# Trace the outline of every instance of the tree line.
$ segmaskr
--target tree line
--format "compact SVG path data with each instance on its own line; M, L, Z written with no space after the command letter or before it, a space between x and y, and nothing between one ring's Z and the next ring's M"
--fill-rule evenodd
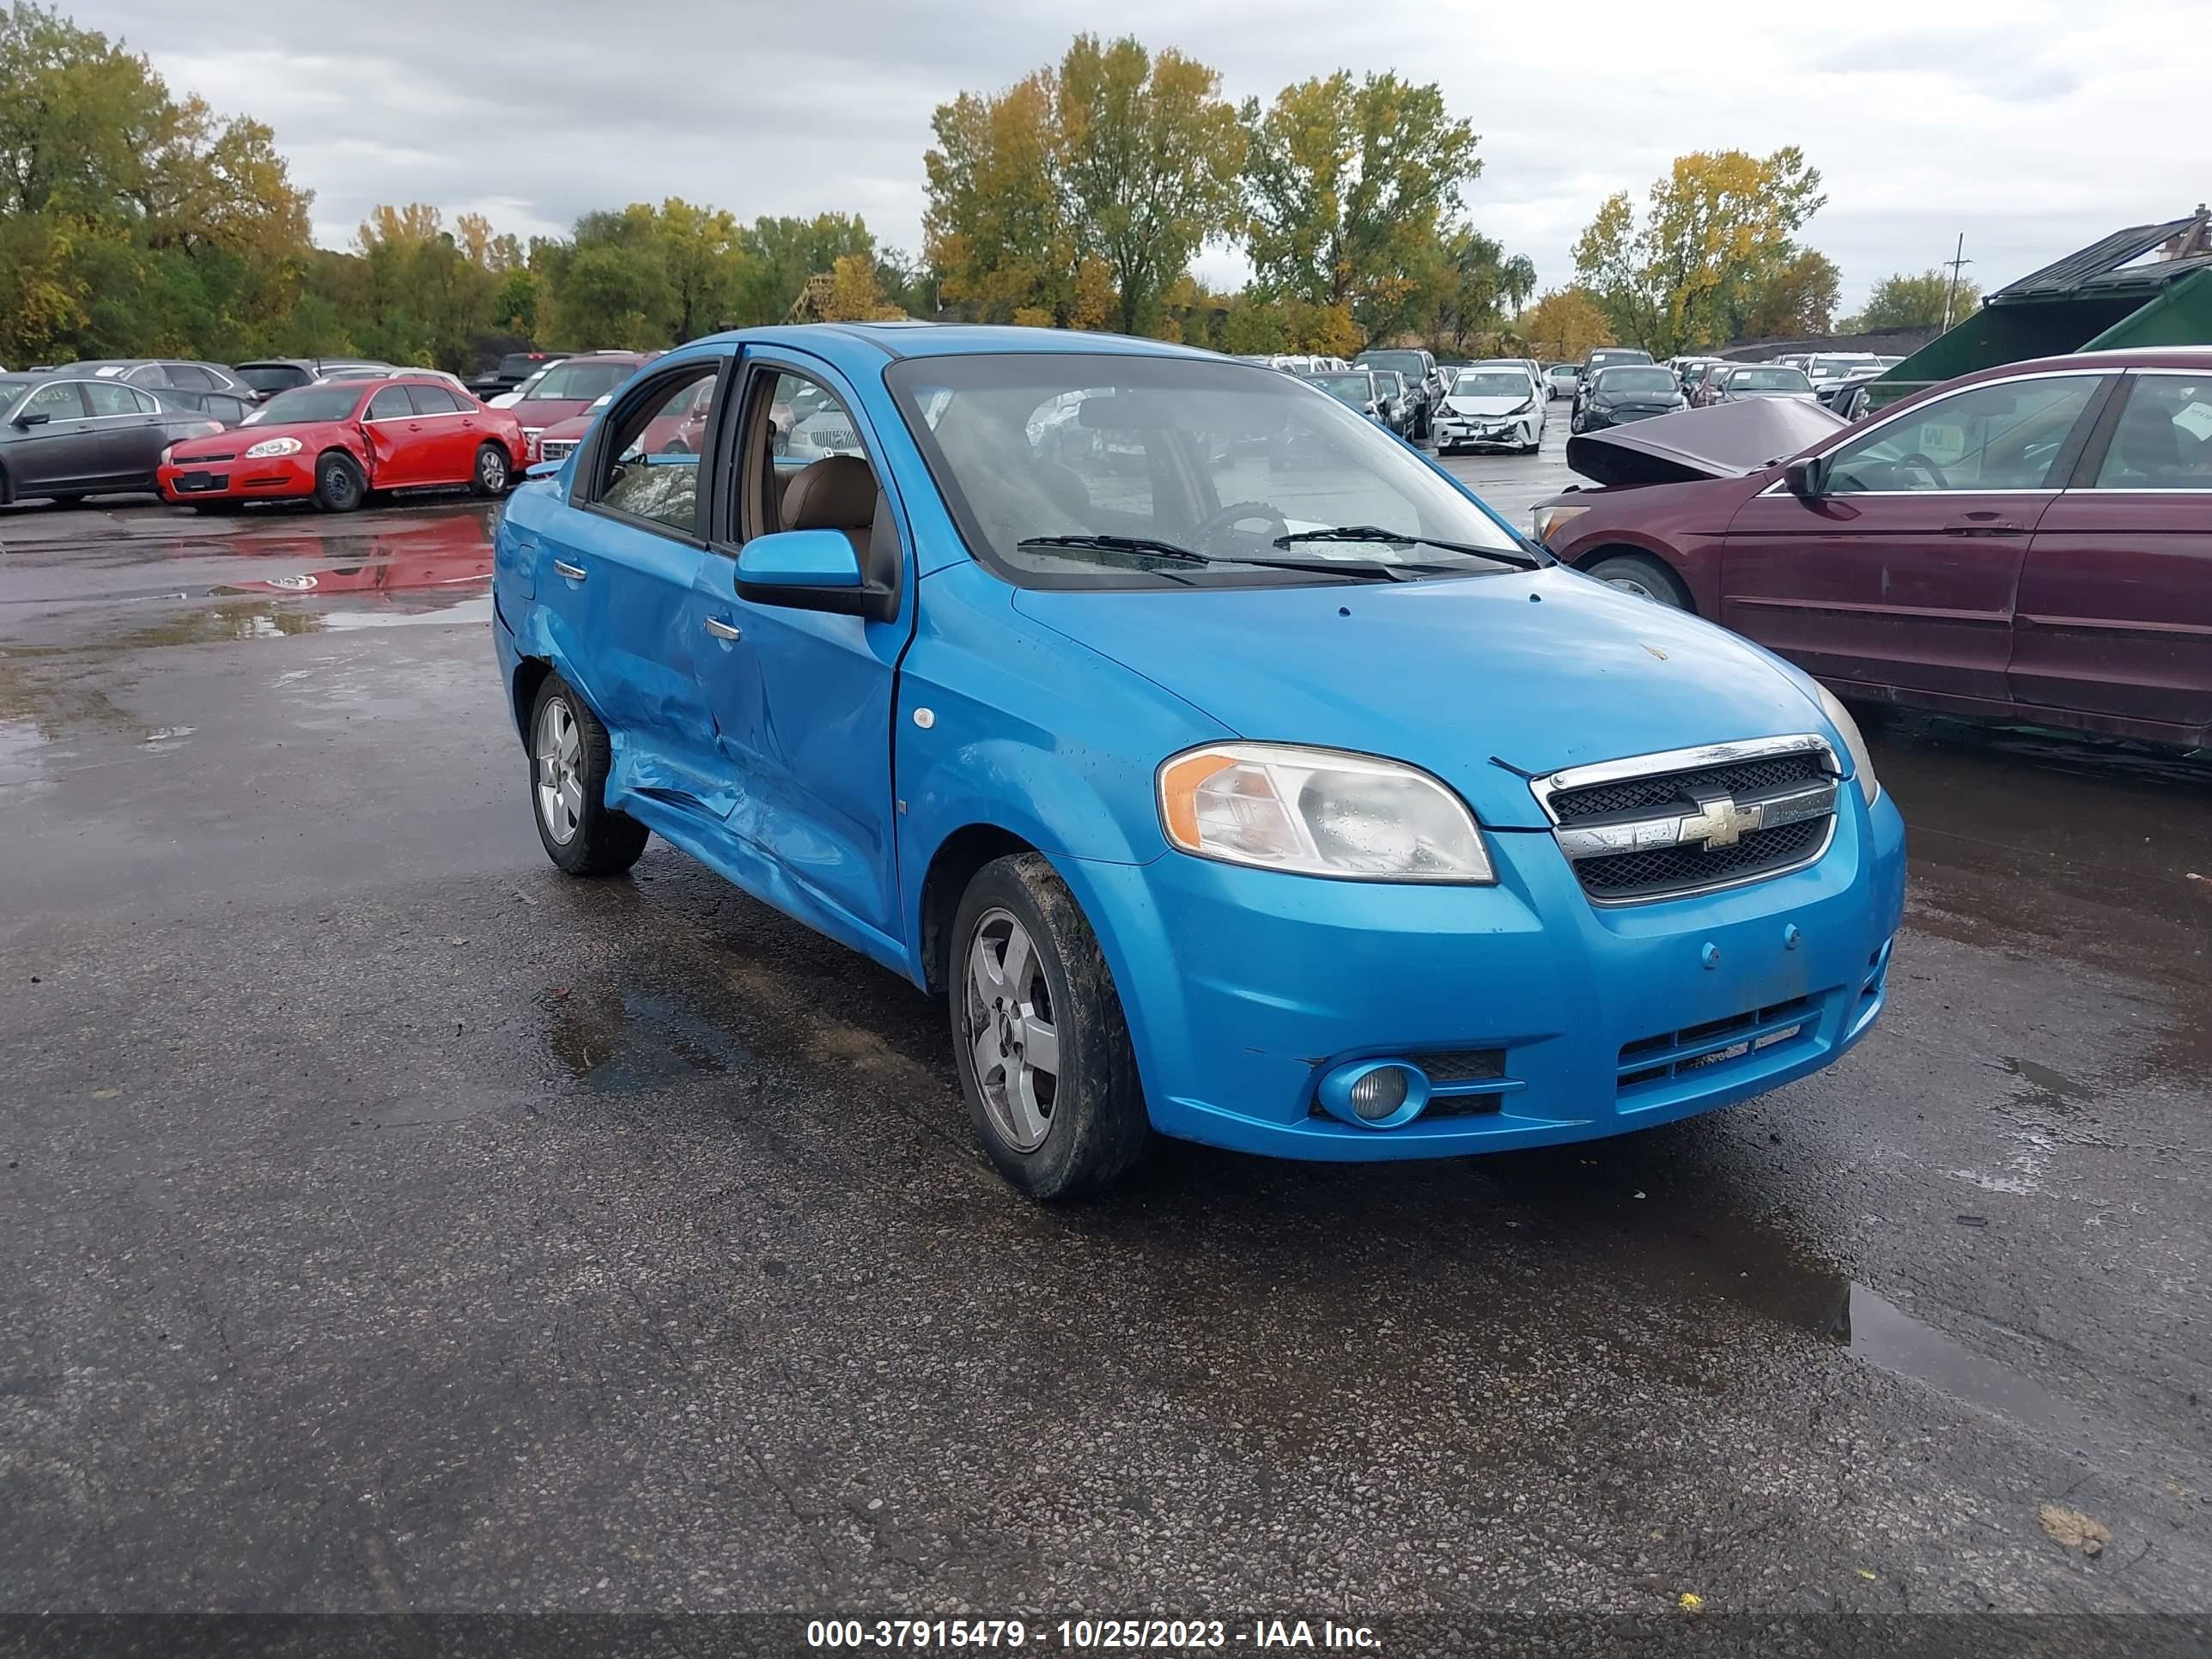
M252 356L362 355L465 372L504 349L662 348L714 330L785 320L919 316L1138 332L1239 352L1352 352L1370 343L1415 339L1452 356L1507 350L1565 359L1620 340L1664 355L1751 335L1826 332L1839 282L1834 265L1796 235L1821 204L1819 174L1796 149L1679 157L1638 215L1625 192L1605 202L1575 249L1575 281L1538 298L1535 269L1469 222L1462 193L1482 173L1479 137L1432 84L1340 71L1231 105L1215 70L1174 50L1079 35L1059 61L996 93L963 93L934 111L921 256L881 246L860 217L840 212L752 220L675 198L583 215L568 236L521 239L422 204L378 207L343 252L312 243L309 192L295 185L269 127L173 93L144 58L31 0L15 0L0 17L0 362L173 354L234 362ZM1236 293L1213 292L1191 270L1204 247L1241 249L1252 276ZM1895 276L1875 291L1866 327L1924 305L1928 275Z

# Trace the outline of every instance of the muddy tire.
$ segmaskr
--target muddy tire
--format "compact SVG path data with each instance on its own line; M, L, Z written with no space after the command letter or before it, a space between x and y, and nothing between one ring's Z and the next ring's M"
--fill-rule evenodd
M586 878L618 874L629 870L643 853L650 831L628 815L605 805L605 787L611 768L611 744L605 726L581 698L557 675L548 675L533 702L529 726L530 798L541 842L552 862L568 874Z
M495 443L484 443L477 451L470 483L471 493L481 498L495 499L505 493L510 482L512 470L509 456L503 447Z
M1048 1201L1101 1194L1134 1170L1150 1145L1151 1131L1126 1020L1097 935L1068 889L1041 854L1025 853L997 860L976 873L957 912L945 977L957 1064L975 1129L991 1160L1011 1184L1032 1199Z
M325 512L342 513L357 509L366 501L368 483L359 465L351 456L339 450L324 453L317 462L316 485L313 498L317 507Z

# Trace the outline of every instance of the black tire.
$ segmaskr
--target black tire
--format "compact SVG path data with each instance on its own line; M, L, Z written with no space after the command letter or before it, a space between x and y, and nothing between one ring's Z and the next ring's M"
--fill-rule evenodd
M1026 853L997 859L970 881L957 913L945 981L956 1060L972 1122L988 1157L1011 1184L1029 1197L1048 1202L1103 1193L1127 1177L1141 1161L1151 1142L1151 1130L1127 1024L1109 970L1092 928L1069 890L1042 854ZM1000 1127L978 1071L978 1038L992 1041L979 1018L973 962L982 933L986 952L999 946L988 933L1009 917L1024 931L1042 981L1045 1010L1056 1044L1052 1094L1040 1142L1026 1148ZM1006 1099L1008 1070L994 1068L998 1100ZM1001 949L996 966L1005 971L1011 951ZM979 1012L987 1019L1001 1011L983 1004Z
M503 447L495 443L484 443L477 451L469 487L472 494L482 498L495 499L505 494L510 482L512 471L510 459Z
M1570 428L1571 434L1579 435L1586 430L1584 416L1578 412L1571 416Z
M1643 553L1625 552L1606 556L1580 568L1587 575L1674 609L1694 612L1694 605L1685 586L1662 561Z
M317 464L316 487L313 499L317 507L325 512L342 513L356 510L366 501L368 483L357 462L343 451L330 451L319 457Z
M611 768L611 744L605 726L590 708L557 674L549 674L533 701L526 745L532 815L548 856L564 872L586 878L626 872L637 860L647 845L650 831L629 816L605 805L605 786ZM577 740L569 760L548 772L540 756L556 709L563 711ZM577 786L573 802L574 820L549 821L549 814L558 811L544 794L548 787L558 792L571 779Z

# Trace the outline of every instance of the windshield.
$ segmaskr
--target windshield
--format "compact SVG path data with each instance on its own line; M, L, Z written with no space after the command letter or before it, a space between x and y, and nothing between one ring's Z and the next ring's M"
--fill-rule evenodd
M1452 396L1460 397L1505 398L1524 398L1530 395L1531 387L1528 376L1517 371L1485 371L1462 370L1454 379L1450 390Z
M548 369L529 392L529 397L536 400L590 401L614 389L631 374L635 365L624 362L617 362L571 361Z
M884 376L969 547L991 568L1021 586L1132 588L1270 585L1339 580L1488 574L1533 562L1524 544L1411 451L1337 400L1293 378L1219 362L1135 355L1024 353L914 358L895 364Z
M1361 353L1359 362L1370 366L1399 371L1413 379L1419 379L1425 372L1425 367L1419 353L1413 350L1382 350Z
M350 418L363 392L358 383L311 385L280 393L256 409L244 423L265 425L338 421Z
M305 384L313 378L306 370L290 364L244 365L234 371L238 377L256 392L264 393L279 392Z
M1364 410L1377 395L1369 374L1363 373L1347 374L1315 375L1308 377L1310 383L1350 406Z
M1802 371L1795 368L1763 367L1738 368L1728 380L1728 389L1733 392L1758 391L1803 392L1810 389L1809 380Z
M1678 392L1679 385L1672 373L1660 367L1631 367L1607 368L1598 378L1597 391L1613 395L1666 397Z

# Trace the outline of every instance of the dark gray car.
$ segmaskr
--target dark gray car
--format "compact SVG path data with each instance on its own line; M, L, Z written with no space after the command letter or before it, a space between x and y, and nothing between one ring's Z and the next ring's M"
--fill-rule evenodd
M74 368L68 371L0 375L0 502L40 496L68 501L94 493L152 490L161 453L168 445L186 437L212 434L223 428L204 411L165 409L151 393L114 380L79 379Z

